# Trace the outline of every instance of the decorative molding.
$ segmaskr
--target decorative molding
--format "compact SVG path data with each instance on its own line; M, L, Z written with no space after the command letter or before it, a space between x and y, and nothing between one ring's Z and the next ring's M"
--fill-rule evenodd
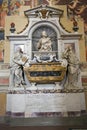
M68 40L72 39L70 40L75 39L80 39L82 36L82 34L76 33L69 33L65 34L61 34L61 39L64 40L70 39Z
M87 91L86 87L85 89L81 88L83 89L76 88L78 89L54 89L56 88L52 89L40 89L32 90L28 88L27 90L27 86L26 89L22 88L21 89L15 88L10 89L8 90L8 94L32 94L45 93L50 93L48 94L55 93L82 93L87 92ZM32 87L32 89L33 89L33 88Z
M6 36L8 40L9 38L10 41L13 40L11 41L15 40L13 41L18 40L16 41L21 40L25 40L23 41L28 40L29 40L28 36L26 35L22 35L16 34L18 35L13 34L13 35Z
M48 16L53 17L59 17L63 14L63 10L58 9L53 7L51 7L47 5L41 5L35 8L31 9L30 9L26 11L24 11L25 16L26 16L31 18L36 17L34 18L39 17L43 19L50 17Z

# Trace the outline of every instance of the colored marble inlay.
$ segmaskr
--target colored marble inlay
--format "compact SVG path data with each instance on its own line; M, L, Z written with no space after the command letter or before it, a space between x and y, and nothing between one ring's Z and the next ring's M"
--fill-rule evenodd
M82 77L82 78L81 81L82 79L82 84L83 86L87 86L87 77L85 76L86 77Z
M9 78L8 77L4 78L0 77L0 85L9 85Z

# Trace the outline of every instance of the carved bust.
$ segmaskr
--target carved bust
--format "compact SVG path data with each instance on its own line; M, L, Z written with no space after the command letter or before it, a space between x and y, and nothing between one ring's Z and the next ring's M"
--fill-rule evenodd
M52 43L49 37L47 36L46 31L42 31L42 37L37 44L37 47L39 51L52 51L52 46L51 48Z

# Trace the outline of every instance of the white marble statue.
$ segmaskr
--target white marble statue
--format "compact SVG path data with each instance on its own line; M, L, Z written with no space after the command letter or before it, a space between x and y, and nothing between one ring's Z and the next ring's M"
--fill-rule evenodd
M17 48L17 50L13 59L13 66L12 64L11 68L13 79L13 86L18 87L20 87L25 84L25 79L23 67L27 65L28 63L29 65L28 61L28 57L23 53L21 48L19 48L21 47Z
M67 48L66 48L65 52L63 54L63 58L67 60L68 63L67 70L66 80L65 87L66 88L74 89L80 87L76 84L78 84L78 79L80 72L79 64L79 60L76 55L71 46Z
M43 31L42 33L42 37L41 38L37 44L37 47L39 51L52 51L52 46L51 48L52 43L49 37L47 36L46 31Z

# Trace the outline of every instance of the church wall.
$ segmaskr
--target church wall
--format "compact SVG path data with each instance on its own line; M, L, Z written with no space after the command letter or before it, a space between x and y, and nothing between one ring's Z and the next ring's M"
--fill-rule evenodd
M0 116L5 116L6 112L6 94L4 93L0 93Z
M28 6L21 6L19 10L19 16L24 16L24 11L28 10L32 7Z
M84 35L80 41L79 40L79 45L80 57L80 62L86 62L86 55L85 44Z
M25 28L28 23L27 18L26 18L23 16L10 16L8 17L7 15L6 19L5 32L5 36L8 36L10 33L10 25L13 21L15 23L15 27L16 29L15 33L19 33L20 32Z
M10 45L8 41L6 40L4 48L5 52L4 53L4 63L9 63L10 59L10 50L9 52L10 48Z
M85 45L84 32L84 23L82 19L78 19L77 22L78 22L78 26L79 28L78 33L81 33L82 35L82 37L79 42L80 58L81 63L82 62L86 62L86 52ZM69 32L73 33L75 31L72 30L73 26L73 20L72 22L69 18L68 20L67 13L67 7L65 6L55 5L57 6L53 6L59 9L64 10L63 16L62 16L60 21L62 26L65 27L63 28Z

